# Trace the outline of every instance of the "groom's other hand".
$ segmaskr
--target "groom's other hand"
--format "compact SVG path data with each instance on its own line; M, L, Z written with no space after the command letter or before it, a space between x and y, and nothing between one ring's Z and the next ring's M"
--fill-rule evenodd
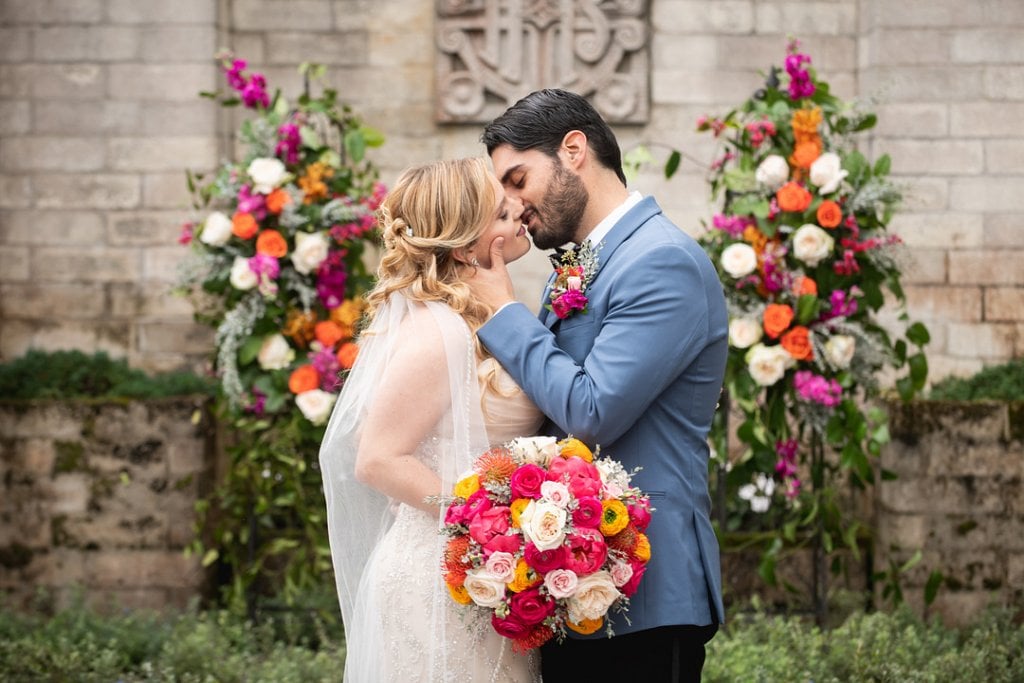
M503 257L504 237L496 237L489 247L490 267L478 266L474 268L472 273L466 281L474 295L481 301L491 307L494 312L509 303L515 301L514 288Z

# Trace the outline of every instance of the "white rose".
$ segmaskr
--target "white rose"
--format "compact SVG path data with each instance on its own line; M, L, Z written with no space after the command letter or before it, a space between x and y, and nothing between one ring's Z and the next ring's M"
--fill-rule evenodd
M542 483L540 490L542 498L561 508L565 508L570 501L571 497L568 487L563 483L555 481L546 481Z
M615 586L609 571L601 570L579 579L575 594L568 600L568 615L570 620L575 623L580 623L584 620L601 619L606 613L608 609L622 595Z
M748 367L748 371L756 383L762 386L771 386L784 376L786 369L792 365L793 361L792 357L781 345L767 346L759 343L752 347L745 357Z
M739 498L749 501L752 511L758 513L764 513L769 509L771 502L771 497L774 491L775 485L774 480L767 477L762 473L758 473L755 477L754 483L744 485L739 488L738 492Z
M324 234L319 232L315 233L298 232L295 236L295 248L290 256L296 270L303 275L308 274L316 270L329 254L329 244Z
M844 178L848 175L848 171L841 169L841 161L838 155L832 152L822 154L812 163L809 174L811 183L819 187L819 194L828 194L835 191Z
M505 595L505 582L487 571L479 569L472 569L467 571L464 586L468 594L477 605L488 608L494 608L501 604Z
M834 245L834 239L824 230L815 224L805 224L796 230L792 237L794 257L812 267L815 266L832 252Z
M232 235L232 220L222 212L216 211L210 214L205 221L199 237L200 241L211 246L221 246L227 243Z
M246 170L253 183L253 190L258 193L269 194L282 182L286 174L286 167L278 158L257 158L252 161Z
M828 362L837 368L844 369L848 367L854 355L856 343L856 339L848 335L833 335L824 345L825 356Z
M334 403L337 395L318 389L314 389L298 394L295 399L296 404L304 416L313 424L317 425L325 423L330 415Z
M757 319L746 317L730 319L729 328L729 344L735 348L741 349L748 348L762 339L763 330L762 325Z
M610 572L613 582L616 587L620 587L626 584L632 577L634 572L632 566L628 563L620 561L614 561L610 568Z
M295 354L285 338L279 334L273 334L264 338L257 356L260 367L265 370L276 370L286 368L294 360Z
M514 454L523 461L545 467L557 453L557 439L553 437L520 437L512 440L509 445Z
M514 577L515 568L517 563L515 556L510 553L502 551L497 551L492 553L485 563L485 568L493 577L506 583L511 581Z
M720 261L722 268L733 278L741 278L753 272L757 266L757 256L755 251L749 244L738 242L730 245L723 250Z
M229 280L232 286L240 290L250 290L258 284L258 275L250 269L247 257L236 256L231 268Z
M782 156L776 155L770 155L763 160L756 170L755 175L756 180L770 189L774 191L783 185L789 178L789 166L786 160Z
M578 585L578 577L573 571L564 569L555 569L548 572L544 578L544 584L553 598L558 599L569 598L576 592Z
M547 550L555 548L562 544L565 536L565 526L567 518L567 511L552 503L531 501L524 510L520 518L523 532L534 544L538 550Z

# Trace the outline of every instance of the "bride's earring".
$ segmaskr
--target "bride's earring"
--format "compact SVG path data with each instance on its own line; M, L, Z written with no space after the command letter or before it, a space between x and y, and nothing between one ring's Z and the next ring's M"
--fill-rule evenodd
M474 267L479 267L480 263L478 259L474 256L473 256L470 261L470 265Z

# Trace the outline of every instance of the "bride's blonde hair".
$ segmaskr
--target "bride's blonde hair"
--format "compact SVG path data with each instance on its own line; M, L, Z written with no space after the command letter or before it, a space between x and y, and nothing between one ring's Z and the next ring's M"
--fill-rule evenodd
M454 257L454 251L472 246L492 219L497 208L497 199L487 161L481 157L432 162L406 169L389 191L378 212L385 250L377 271L378 283L367 296L370 317L394 292L401 291L410 301L437 301L445 303L465 319L474 333L492 313L490 308L475 298L460 277L460 268L466 267ZM477 341L478 356L485 357L482 347Z

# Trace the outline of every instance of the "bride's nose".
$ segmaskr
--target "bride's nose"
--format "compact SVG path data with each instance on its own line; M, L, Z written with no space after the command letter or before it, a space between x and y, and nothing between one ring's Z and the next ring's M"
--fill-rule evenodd
M518 220L524 212L524 205L520 199L515 197L508 197L512 205L512 214L514 220Z

